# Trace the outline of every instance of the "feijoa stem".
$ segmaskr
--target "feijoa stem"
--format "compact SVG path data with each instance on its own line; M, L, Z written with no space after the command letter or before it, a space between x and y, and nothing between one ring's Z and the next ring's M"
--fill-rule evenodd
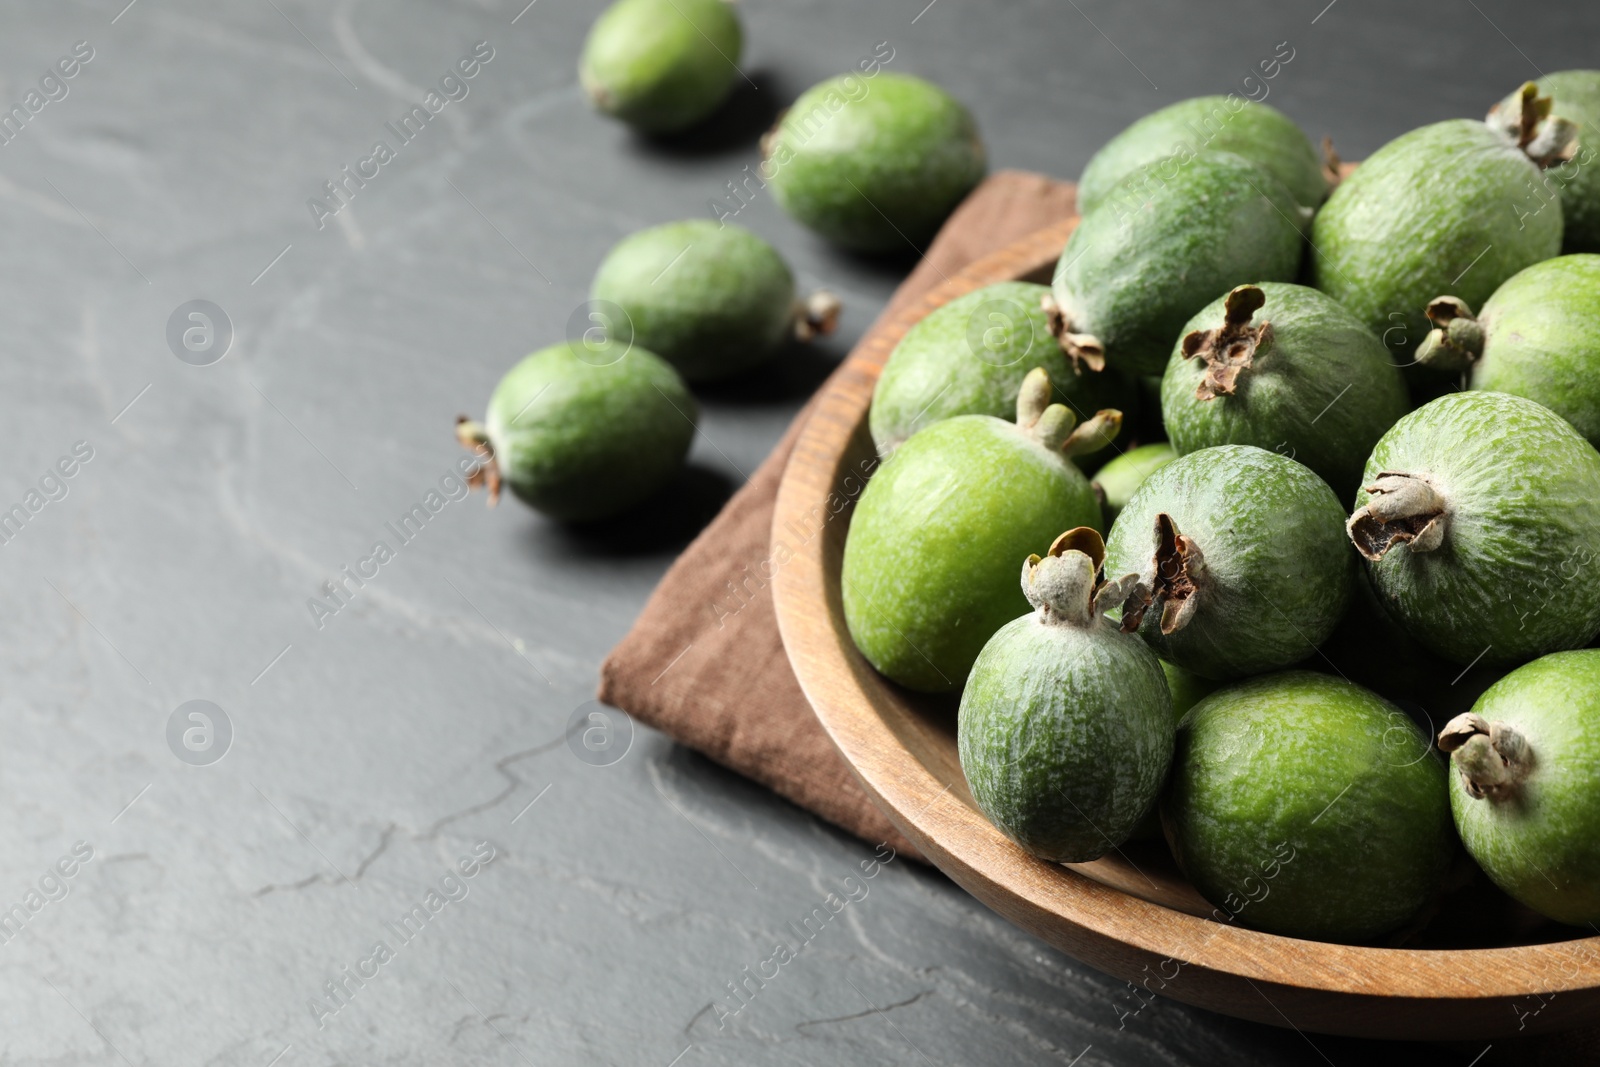
M1570 160L1578 149L1578 127L1573 121L1552 114L1553 98L1540 95L1536 83L1529 81L1503 100L1492 107L1484 122L1510 138L1539 166L1546 169Z
M1070 457L1088 455L1108 447L1119 434L1123 419L1122 411L1115 409L1102 409L1073 429L1061 446L1063 453Z
M1071 320L1051 295L1046 294L1041 299L1041 308L1045 311L1049 329L1072 364L1075 372L1081 374L1085 368L1094 372L1103 371L1105 366L1104 347L1100 340L1091 334L1074 331Z
M1434 327L1418 348L1417 361L1427 366L1451 372L1466 370L1482 356L1485 339L1484 329L1464 301L1452 296L1441 296L1430 302L1426 309L1426 315Z
M1061 534L1051 545L1045 558L1031 554L1022 566L1021 588L1029 601L1037 610L1041 622L1054 625L1091 626L1116 602L1107 595L1108 587L1096 579L1105 557L1104 540L1096 530L1086 527L1078 527Z
M1165 512L1155 516L1156 548L1149 568L1132 589L1123 606L1122 630L1127 634L1137 630L1151 606L1159 607L1161 611L1159 627L1163 636L1175 633L1188 624L1204 599L1203 594L1207 571L1200 548L1194 541L1179 532L1172 517Z
M1206 371L1195 392L1197 400L1210 401L1221 395L1232 395L1236 390L1238 380L1252 365L1257 354L1264 354L1270 350L1273 337L1271 323L1264 321L1258 326L1252 325L1253 316L1265 305L1265 295L1258 286L1245 285L1234 288L1225 299L1225 322L1217 329L1192 331L1182 339L1181 352L1184 359L1201 358L1206 366Z
M795 304L793 315L793 329L795 338L802 343L807 343L820 336L827 336L836 330L842 307L839 297L825 290L818 290Z
M1533 764L1533 753L1525 738L1508 723L1496 720L1491 722L1474 713L1465 713L1451 720L1439 734L1438 743L1440 750L1449 754L1469 794L1475 798L1497 800L1511 793L1526 777Z
M1334 146L1331 136L1324 136L1321 143L1323 175L1327 182L1327 190L1329 194L1343 181L1342 161Z
M1075 414L1064 405L1051 402L1052 388L1047 372L1042 368L1035 368L1026 375L1017 397L1017 425L1049 450L1062 452L1069 457L1089 454L1107 446L1120 432L1122 413L1115 409L1103 409L1080 425Z
M1407 544L1412 552L1432 552L1441 546L1448 528L1450 511L1447 499L1423 476L1399 472L1381 472L1375 483L1364 490L1371 496L1368 503L1353 514L1347 523L1347 535L1364 558L1376 563L1397 545Z
M466 478L470 488L486 486L488 491L487 505L491 507L496 505L499 499L502 481L494 451L486 428L483 424L464 415L459 415L456 424L456 435L459 442L475 454L480 460L478 467Z

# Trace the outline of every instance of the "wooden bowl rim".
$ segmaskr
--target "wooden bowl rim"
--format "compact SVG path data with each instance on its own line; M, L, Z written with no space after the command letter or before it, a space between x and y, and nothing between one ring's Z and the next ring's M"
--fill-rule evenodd
M940 803L952 785L940 781L875 710L853 679L857 671L872 671L834 628L819 624L806 606L829 603L822 537L812 537L774 575L773 596L783 642L803 691L825 729L865 788L900 830L942 871L1008 918L1087 963L1102 964L1116 956L1113 944L1135 948L1146 959L1184 961L1186 966L1280 988L1298 988L1361 998L1397 996L1420 1001L1492 1001L1600 990L1600 937L1512 947L1461 949L1399 949L1327 943L1283 937L1187 914L1113 889L1060 865L1045 863L1024 853L971 808ZM849 436L864 418L882 362L908 328L931 310L969 291L1053 261L1078 220L1056 223L969 265L899 311L850 355L840 373L827 381L799 435L778 493L773 530L800 522L833 488ZM1286 952L1294 954L1293 972L1280 963Z

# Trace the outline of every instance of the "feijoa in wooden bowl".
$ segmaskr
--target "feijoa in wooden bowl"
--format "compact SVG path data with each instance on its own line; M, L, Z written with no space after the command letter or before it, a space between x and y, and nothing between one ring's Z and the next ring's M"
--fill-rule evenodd
M1391 947L1330 944L1271 935L1209 918L1214 910L1181 876L1160 842L1131 843L1113 857L1077 866L1035 860L989 824L972 801L956 755L955 700L922 697L888 683L857 653L844 623L838 573L850 512L875 456L866 421L872 390L887 357L906 330L935 307L988 284L1011 279L1045 281L1076 220L1048 227L969 266L908 307L858 349L827 384L799 438L780 490L774 524L793 555L774 577L775 603L785 646L802 687L831 737L866 788L901 830L938 868L998 913L1066 953L1131 984L1106 1007L1108 1016L1135 1013L1156 993L1237 1017L1308 1031L1390 1039L1488 1039L1591 1025L1600 1017L1600 940L1518 911L1491 891L1467 889L1446 900L1428 924ZM793 531L816 531L800 544Z

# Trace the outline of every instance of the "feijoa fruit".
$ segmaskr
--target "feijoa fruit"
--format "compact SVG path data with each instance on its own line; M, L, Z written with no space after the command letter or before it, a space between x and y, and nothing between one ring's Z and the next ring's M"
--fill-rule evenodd
M742 46L742 30L733 4L724 0L616 0L595 22L586 41L579 66L580 82L596 107L648 135L678 132L705 119L719 106L742 76L737 66Z
M1600 254L1574 254L1549 259L1520 271L1498 288L1474 318L1469 305L1455 297L1440 297L1428 305L1427 314L1434 327L1419 350L1418 359L1426 365L1465 373L1470 388L1516 394L1539 402L1565 418L1590 442L1600 448Z
M1600 649L1552 653L1512 671L1484 693L1471 712L1450 720L1439 736L1439 747L1451 754L1450 799L1458 832L1469 853L1500 888L1524 904L1557 921L1587 926L1600 922L1600 792L1595 786L1600 760Z
M1213 95L1182 100L1142 117L1106 143L1091 159L1078 180L1077 200L1080 213L1090 212L1117 193L1118 184L1132 174L1144 174L1149 182L1159 182L1161 162L1175 156L1192 156L1208 149L1230 152L1257 164L1277 178L1303 207L1316 208L1327 195L1329 180L1310 139L1291 119L1273 107L1232 95ZM1124 186L1120 196L1139 188L1139 183Z
M1364 941L1392 931L1419 912L1439 889L1455 852L1442 760L1431 751L1429 740L1403 711L1360 686L1316 672L1288 671L1251 679L1220 690L1195 705L1178 728L1172 774L1160 809L1163 825L1175 859L1198 891L1221 910L1219 917L1277 934L1322 940Z
M640 346L609 340L599 344L563 343L537 351L514 366L494 389L484 421L458 420L457 434L462 443L489 457L477 479L488 484L492 504L503 483L528 506L561 521L588 521L618 514L656 494L679 472L695 432L697 408L684 382L670 364Z
M1001 627L983 646L964 688L957 720L960 762L977 805L998 828L1032 854L1053 862L1088 862L1123 844L1156 805L1172 756L1175 717L1159 662L1144 644L1104 618L1104 611L1116 604L1119 591L1096 583L1104 549L1098 532L1081 527L1060 535L1044 558L1030 554L1022 569L1022 590L1035 611Z
M1287 188L1274 175L1233 153L1208 151L1163 167L1161 181L1138 186L1129 210L1119 192L1083 216L1064 248L1053 277L1052 329L1074 364L1096 369L1108 366L1127 374L1161 374L1186 321L1232 287L1252 282L1293 280L1301 263L1304 214Z
M634 342L670 361L689 382L717 379L744 371L770 358L789 339L807 340L833 330L840 309L836 298L820 292L797 304L793 274L773 246L744 228L708 220L686 220L657 226L632 234L616 245L601 263L591 287L591 302L618 306L622 312L610 326L617 340Z
M1572 123L1576 128L1576 149L1572 157L1547 171L1546 177L1559 196L1564 224L1563 249L1569 252L1600 252L1600 70L1569 70L1546 75L1536 82L1539 92L1552 98L1551 113ZM1527 210L1537 210L1537 205L1529 204Z
M1382 339L1402 364L1411 361L1429 328L1423 309L1437 295L1449 292L1476 308L1512 274L1559 253L1563 229L1559 204L1532 211L1536 190L1543 187L1542 167L1562 161L1570 152L1571 125L1548 119L1548 102L1527 94L1506 107L1507 117L1515 110L1516 133L1473 120L1449 120L1413 130L1379 148L1336 188L1311 225L1311 283L1343 304ZM1517 204L1529 203L1519 218Z
M1381 604L1421 645L1458 664L1513 665L1549 652L1582 647L1600 631L1600 455L1568 422L1536 402L1504 393L1470 391L1448 394L1406 415L1379 441L1367 463L1357 507L1346 526Z
M1320 291L1293 284L1267 282L1238 287L1212 303L1189 321L1168 362L1162 389L1163 420L1170 441L1182 454L1221 444L1246 444L1284 453L1311 468L1342 495L1356 488L1367 456L1381 435L1410 408L1406 384L1379 338L1344 307Z
M1004 282L986 286L940 306L918 321L894 348L874 390L869 417L869 428L880 454L891 451L918 429L955 415L978 414L1006 417L1015 411L1017 396L1028 370L1042 366L1055 388L1054 399L1068 406L1082 420L1107 407L1127 412L1134 407L1134 389L1129 380L1115 373L1073 368L1051 334L1042 301L1049 293L1048 287L1026 282Z
M1099 508L1088 482L1069 455L1104 446L1120 425L1120 412L1104 411L1080 425L1064 405L1049 403L1051 386L1043 370L1035 370L1019 392L1016 423L986 415L957 416L934 424L913 435L880 466L862 493L851 520L841 565L841 594L846 624L859 651L883 675L911 689L934 692L959 690L984 644L998 629L1028 608L1016 585L1015 562L1049 544L1062 528L1099 525Z
M1113 526L1108 540L1105 573L1114 580L1133 573L1139 579L1120 610L1123 630L1139 632L1160 657L1208 679L1227 680L1288 666L1308 655L1336 628L1350 598L1356 562L1344 541L1342 508L1332 490L1304 464L1253 446L1224 445L1189 453L1153 472L1135 492Z
M986 172L986 154L971 114L944 90L920 77L881 71L869 80L852 73L825 81L802 93L763 141L764 167L778 202L790 216L827 239L847 249L866 253L919 252L950 213Z

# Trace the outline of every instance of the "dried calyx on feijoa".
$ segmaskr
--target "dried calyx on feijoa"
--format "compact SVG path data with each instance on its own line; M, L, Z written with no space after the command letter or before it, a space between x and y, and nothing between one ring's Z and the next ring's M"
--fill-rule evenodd
M1406 386L1382 342L1348 310L1320 291L1293 284L1265 282L1238 287L1191 318L1170 357L1163 381L1161 413L1170 440L1182 454L1221 444L1247 444L1282 452L1311 468L1341 495L1356 489L1366 458L1381 435L1410 408Z
M696 429L697 407L683 380L667 362L641 347L608 340L597 344L565 343L547 347L524 358L496 385L482 423L461 416L457 425L457 439L486 459L472 483L488 485L490 504L496 503L502 483L529 506L557 520L580 522L613 516L646 500L664 487L681 468Z
M1535 83L1539 92L1550 97L1552 115L1568 121L1576 128L1576 149L1571 158L1550 168L1546 175L1549 185L1559 198L1564 225L1563 247L1566 252L1600 252L1600 70L1570 70L1545 75ZM1504 105L1496 105L1487 121L1495 122ZM1537 211L1539 204L1531 202L1519 210Z
M1179 726L1170 781L1161 805L1161 820L1175 859L1198 891L1221 910L1217 917L1281 935L1333 941L1367 941L1397 929L1420 912L1440 890L1456 851L1444 779L1446 770L1424 734L1402 710L1360 686L1320 673L1291 671L1254 678L1220 690L1196 704Z
M1439 747L1452 755L1450 794L1457 830L1469 853L1500 888L1524 904L1557 921L1587 926L1600 922L1600 791L1594 787L1600 760L1600 650L1587 649L1550 654L1511 672L1484 693L1471 712L1452 719L1438 736Z
M1047 286L1013 280L987 286L946 303L919 320L894 348L874 389L868 423L879 453L888 453L918 430L955 415L978 414L1005 417L1015 411L1016 399L1027 372L1036 367L1045 369L1054 387L1054 398L1084 420L1100 409L1131 410L1136 399L1132 382L1117 373L1074 369L1051 334L1042 301L1050 293Z
M1111 526L1141 484L1152 474L1177 458L1178 453L1169 442L1161 441L1139 446L1124 452L1109 460L1094 473L1091 483L1100 501L1107 529Z
M1077 202L1080 213L1088 213L1115 196L1137 196L1140 188L1159 183L1201 150L1229 151L1264 168L1282 183L1302 207L1315 208L1326 198L1330 183L1327 171L1307 135L1290 119L1275 108L1230 94L1198 97L1180 101L1142 117L1110 140L1091 159L1077 183ZM1131 175L1140 175L1139 181L1124 182Z
M1313 284L1346 306L1384 341L1400 364L1410 363L1430 327L1422 310L1437 294L1451 292L1475 308L1512 274L1559 253L1563 229L1561 208L1545 188L1542 168L1559 164L1574 152L1572 123L1550 115L1550 102L1530 83L1500 106L1494 124L1462 119L1445 121L1411 131L1381 147L1337 187L1315 217L1311 231Z
M1367 463L1361 492L1347 528L1382 605L1419 643L1457 664L1512 665L1545 653L1584 646L1600 631L1600 454L1564 420L1537 402L1503 393L1470 391L1444 395L1404 417L1379 441Z
M1470 388L1515 394L1535 400L1562 416L1593 444L1600 448L1600 254L1575 254L1553 258L1523 269L1499 287L1474 317L1470 305L1455 296L1443 296L1429 303L1426 314L1434 327L1419 350L1418 360L1428 366L1465 374Z
M579 66L580 82L596 107L648 135L679 132L705 119L722 103L741 76L737 66L742 46L742 30L733 4L727 0L617 0L596 20L585 43Z
M1016 423L986 415L956 416L915 433L881 465L866 486L852 516L841 563L841 595L846 623L857 648L879 672L908 688L929 692L958 691L986 640L1028 607L1016 584L1016 561L1047 545L1064 528L1100 525L1099 508L1088 482L1069 457L1105 447L1120 427L1121 413L1107 409L1080 424L1068 408L1050 402L1051 384L1043 370L1031 371L1018 396Z
M1172 344L1188 320L1220 294L1245 283L1293 280L1301 262L1305 213L1275 176L1236 154L1208 150L1191 158L1158 183L1140 182L1140 175L1083 216L1063 250L1052 279L1051 329L1075 366L1097 370L1107 367L1129 374L1160 374L1165 368Z
M1157 659L1139 639L1122 633L1103 614L1118 602L1122 591L1097 581L1104 552L1101 536L1091 528L1077 528L1057 537L1045 557L1030 554L1022 568L1021 589L1035 610L1001 627L982 648L962 694L958 719L958 747L961 764L977 805L1000 830L1036 857L1059 862L1088 862L1125 843L1156 804L1172 757L1174 720L1167 684Z
M1335 629L1349 600L1356 568L1342 532L1343 510L1330 488L1303 464L1253 446L1227 445L1192 452L1157 470L1139 487L1111 529L1104 572L1115 580L1131 573L1139 577L1120 609L1122 629L1139 632L1160 657L1206 678L1223 681L1288 666L1307 656Z
M973 118L966 108L938 86L915 76L881 71L869 79L852 73L825 81L804 92L763 140L764 167L778 203L791 217L841 247L869 254L918 254L950 213L987 171L985 152Z
M788 340L806 341L834 330L840 308L836 297L820 291L797 303L792 272L774 247L744 228L708 220L684 220L642 230L618 242L601 264L591 286L591 300L605 316L611 303L622 309L609 328L614 339L638 343L671 363L691 382L717 379L744 371L770 358Z

